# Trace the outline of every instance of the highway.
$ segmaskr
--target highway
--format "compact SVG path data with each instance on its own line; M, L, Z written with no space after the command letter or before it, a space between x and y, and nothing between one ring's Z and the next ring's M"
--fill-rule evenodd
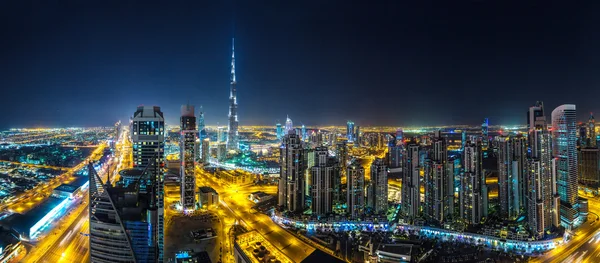
M594 222L600 214L600 199L581 195L581 197L588 198L588 203L589 213L588 220L575 230L575 234L569 242L546 253L542 256L531 260L531 262L541 262L545 263L556 262L600 262L600 241L597 240L600 238L600 221Z
M60 222L55 222L53 230L31 248L27 255L21 262L34 262L39 263L46 262L50 263L59 262L85 262L89 261L89 240L87 236L89 233L89 221L88 208L89 192L82 197L81 203L72 209L70 213L61 218ZM127 154L131 154L131 150L123 150L131 147L127 136L128 132L125 128L117 145L115 155L100 172L98 171L99 176L105 181L109 172L111 175L111 182L118 180L118 176L113 176L119 173L117 168L126 166L130 162ZM110 164L118 159L118 165Z
M219 193L220 204L229 214L233 214L240 224L250 230L255 229L261 234L272 244L295 262L301 262L316 249L305 243L276 224L266 215L250 211L254 203L247 198L249 194L256 191L263 191L268 193L272 193L275 186L244 186L226 185L209 173L201 169L196 169L197 185L200 186L206 185L211 187Z

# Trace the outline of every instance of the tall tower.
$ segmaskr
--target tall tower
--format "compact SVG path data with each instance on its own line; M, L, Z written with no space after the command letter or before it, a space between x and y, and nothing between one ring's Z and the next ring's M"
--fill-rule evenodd
M283 137L283 132L281 123L277 123L276 126L276 136L278 140L281 140Z
M346 134L348 142L354 142L354 122L350 121L348 121L347 124L347 132Z
M232 49L231 72L230 90L229 105L229 113L228 117L229 119L227 141L227 151L235 151L239 150L238 118L237 111L237 102L236 95L237 91L236 87L235 64L234 39L232 39Z
M372 164L370 171L371 175L371 179L369 187L369 194L370 198L368 201L370 206L373 210L373 214L385 214L387 210L388 206L388 177L387 168L383 160L383 159L376 158Z
M365 202L364 201L365 197L364 190L364 169L357 160L353 160L347 168L347 212L350 214L351 218L357 218L363 215L364 211Z
M292 212L301 212L304 208L304 199L305 193L304 189L305 185L304 181L305 177L305 172L307 168L306 153L301 140L294 130L292 130L284 137L280 155L280 175L278 191L278 203L280 207Z
M311 168L311 173L312 179L311 181L312 211L314 215L325 215L332 212L334 204L338 201L340 178L339 167L335 159L328 156L328 151L327 147L316 147L314 150L314 161L315 165Z
M157 226L153 229L158 249L158 262L163 262L164 234L164 166L165 162L164 155L165 133L164 118L163 114L158 106L139 106L133 116L132 123L131 135L133 147L133 168L144 168L149 175L140 181L139 190L142 193L150 193L150 202L148 210L150 211L151 224Z
M588 145L591 147L596 147L597 141L596 142L595 124L595 120L593 115L594 114L590 112L590 116L588 121L587 130L586 134L588 138Z
M482 150L486 151L488 148L489 141L488 132L489 126L489 122L488 118L484 118L482 125Z
M576 115L576 106L572 104L566 104L555 108L552 112L552 126L553 154L556 159L556 172L558 193L560 197L560 212L561 224L567 229L573 229L579 216L579 209L577 189L578 185L578 165L576 143L577 145L576 128L577 130Z
M487 191L485 183L485 177L482 173L482 148L481 144L467 143L463 152L463 162L464 174L461 175L460 192L460 214L464 221L469 224L480 224L482 217L487 216Z
M198 133L196 129L196 118L194 114L194 106L188 104L181 106L180 133L180 159L181 167L180 171L181 183L180 187L181 191L180 200L183 210L194 210L196 201L195 198L195 175L194 177L195 159L196 154L195 152L196 146L195 148L196 137Z
M420 179L419 150L419 145L415 143L411 143L407 146L407 150L404 156L404 167L402 171L402 184L401 188L402 202L402 212L407 216L411 218L415 218L419 216L420 210Z
M289 117L289 116L286 117L285 128L285 133L282 135L284 136L290 133L291 130L294 130L293 126L293 122L292 121Z

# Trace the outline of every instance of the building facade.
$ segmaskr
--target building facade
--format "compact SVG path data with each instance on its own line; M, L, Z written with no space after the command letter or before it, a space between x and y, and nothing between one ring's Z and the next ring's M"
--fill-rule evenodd
M304 210L305 202L305 193L304 189L305 185L304 180L307 167L306 153L301 140L294 130L291 130L289 134L285 135L280 151L280 175L278 191L278 203L281 208L293 212L301 212Z
M354 160L347 168L347 212L351 218L360 218L364 214L365 202L365 187L364 183L365 179L365 173L364 169L359 162Z
M196 129L196 122L194 106L188 104L181 107L180 130L180 162L181 166L180 171L181 182L180 189L181 192L180 197L180 202L183 210L195 210L196 203L195 194L196 187L195 178L195 163L196 149L195 145L197 138L198 132Z
M239 140L238 121L237 108L238 110L237 97L237 90L236 86L237 84L235 72L235 60L234 43L234 39L232 39L232 48L231 69L230 90L229 103L228 126L227 141L226 145L228 151L235 151L239 150Z

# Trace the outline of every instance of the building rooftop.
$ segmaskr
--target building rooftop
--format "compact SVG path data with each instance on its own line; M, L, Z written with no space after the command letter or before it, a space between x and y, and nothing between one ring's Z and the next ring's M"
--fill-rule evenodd
M50 212L57 206L62 203L66 199L62 198L49 197L48 199L36 207L30 210L25 214L14 214L7 218L8 225L9 225L20 233L25 232L29 232L30 228L38 222Z
M69 184L63 184L55 188L55 190L59 191L72 193L76 191L79 187L74 186Z
M201 186L203 187L199 187L199 191L202 193L216 193L214 194L218 193L213 188L205 186Z

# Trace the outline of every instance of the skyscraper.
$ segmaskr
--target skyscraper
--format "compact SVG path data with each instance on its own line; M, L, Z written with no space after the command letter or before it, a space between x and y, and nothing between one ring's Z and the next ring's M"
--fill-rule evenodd
M199 137L200 141L207 137L205 126L204 114L202 106L201 105L200 109L198 121L198 125Z
M424 208L423 210L426 217L439 223L443 223L446 219L451 217L454 211L454 180L447 164L447 144L446 139L442 137L440 131L436 131L432 141L432 147L429 158L425 160L424 171L425 197Z
M235 151L239 150L239 137L238 130L237 99L236 97L237 95L235 69L235 60L234 43L234 39L232 39L232 47L231 70L230 90L229 105L229 113L228 117L229 121L228 127L227 146L227 151Z
M571 229L575 227L579 216L579 210L577 190L578 184L577 178L578 174L577 170L578 168L577 151L576 147L577 143L576 131L577 127L576 118L576 106L571 104L568 104L559 106L552 111L552 137L553 141L552 145L553 151L553 155L556 159L556 172L558 193L560 197L560 210L561 224L567 229Z
M486 151L488 149L489 139L488 130L489 126L489 122L488 118L484 118L482 125L482 150Z
M277 123L276 126L276 136L278 140L281 140L283 137L284 136L281 123Z
M528 137L528 144L529 148L530 162L539 161L540 169L529 169L529 173L541 173L539 174L528 175L530 179L535 180L539 178L543 208L540 208L543 212L540 216L536 218L537 221L536 226L543 226L544 231L549 230L553 225L558 227L558 217L559 211L558 202L555 201L557 197L555 176L553 175L552 138L548 128L543 103L539 100L534 106L530 107L527 113ZM529 188L536 187L536 182L528 182ZM530 208L528 212L530 218L533 217L531 210L539 208Z
M221 126L218 126L217 129L217 142L226 142L227 138L227 136L225 132L225 128Z
M510 219L515 219L519 216L521 209L525 209L525 205L527 196L526 179L526 167L527 163L526 156L526 143L524 138L520 137L498 136L496 140L498 144L498 167L499 173L498 180L499 190L500 212L501 216Z
M141 193L151 193L151 197L149 206L149 210L156 214L157 223L154 229L156 238L158 253L158 262L162 262L163 258L164 238L164 168L165 164L164 153L165 129L164 122L164 116L159 107L143 106L139 106L133 116L132 121L131 135L133 147L133 168L144 168L148 174L140 183L139 188Z
M487 208L485 205L487 202L487 188L485 184L485 177L482 170L482 159L483 157L481 144L467 143L467 144L463 153L463 162L464 174L461 175L461 182L459 198L460 198L460 215L464 222L468 224L479 224L484 216L487 216Z
M312 207L312 211L313 215L325 215L331 213L333 210L334 203L338 201L336 199L339 192L339 184L340 176L339 167L335 159L328 156L328 151L327 147L317 147L314 151L315 164L311 169L311 185Z
M198 133L196 129L196 118L194 115L194 106L188 104L181 106L180 131L180 159L181 167L180 172L181 180L181 184L180 188L181 192L181 205L183 210L195 210L195 206L196 202L195 197L195 163L195 147L196 137Z
M104 185L90 162L88 170L90 190L89 209L89 239L90 262L97 263L128 262L162 262L160 247L157 247L159 237L157 230L159 226L157 211L151 208L152 192L140 193L139 186L140 180L125 187L124 184L118 183L113 187L108 182ZM153 175L150 173L142 173L142 176Z
M348 147L345 141L341 141L343 142L339 142L336 144L335 153L339 163L337 164L341 167L340 168L342 175L346 175L346 173L348 162Z
M373 161L371 166L370 173L369 196L371 197L368 201L369 205L373 211L374 214L385 215L387 211L388 205L388 182L387 180L388 176L387 168L384 161L378 158Z
M284 136L290 133L290 131L294 130L293 126L293 122L292 121L289 117L289 116L286 117L285 128L285 132Z
M401 190L402 200L402 212L407 216L411 218L418 217L420 212L420 178L419 171L420 173L419 158L419 146L415 143L408 143L406 154L404 157L404 167L402 171L402 183Z
M586 132L588 144L587 142L587 146L588 145L591 147L596 147L597 143L596 139L595 126L595 120L593 115L594 114L590 112L590 116L587 125L587 132Z
M301 127L301 131L302 141L306 142L307 140L308 142L308 139L305 126L304 123Z
M302 212L305 205L305 193L304 189L305 185L304 181L306 168L306 157L305 150L299 136L293 130L283 138L283 143L280 149L280 175L278 191L278 203L281 208L293 212Z
M354 142L354 122L350 121L348 121L347 124L347 132L346 134L348 142Z
M544 217L548 216L545 210L544 212L543 192L542 185L543 181L542 174L542 167L540 159L528 159L528 182L527 180L529 190L528 195L528 206L527 210L528 214L527 216L530 230L536 238L542 238L546 229L549 227L545 225Z
M580 149L579 156L579 182L582 184L595 190L598 190L600 187L600 149L593 147Z
M201 141L202 154L201 157L202 162L207 163L210 161L210 155L211 157L210 150L210 138L206 138Z
M359 146L361 145L361 141L360 126L357 125L355 131L355 137L354 135L355 144Z
M364 188L364 169L357 160L353 160L347 169L347 212L350 214L351 218L358 218L363 215L364 211L365 202L364 201L365 197Z

